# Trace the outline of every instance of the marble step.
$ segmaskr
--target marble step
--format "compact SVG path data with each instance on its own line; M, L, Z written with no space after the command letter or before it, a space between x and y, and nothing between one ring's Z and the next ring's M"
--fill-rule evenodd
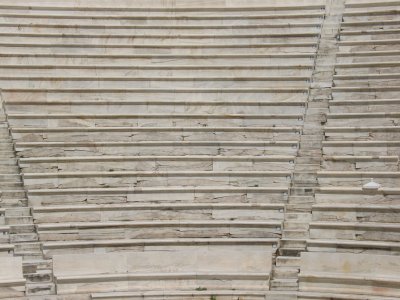
M226 41L225 43L218 42L204 41L198 44L191 42L181 43L177 42L160 44L156 43L162 39L150 43L142 44L123 44L107 43L101 42L97 44L90 44L90 40L73 43L57 43L56 40L39 43L32 41L28 43L21 39L17 42L4 42L0 43L0 51L7 53L11 52L17 55L27 57L30 55L36 55L41 56L51 54L63 54L74 53L80 57L87 55L95 56L102 55L107 51L107 55L137 56L146 53L150 55L156 55L162 52L168 52L175 55L222 55L228 53L236 55L255 55L259 54L266 55L272 55L281 52L297 55L299 53L307 53L310 55L314 55L317 49L316 37L311 40L303 42L299 39L291 43L279 41L269 41L265 43L259 40L256 44L248 40L237 42ZM307 59L293 60L291 62L296 61L299 63L310 61ZM66 63L66 60L61 59L57 62ZM10 63L9 59L6 63ZM71 63L78 63L76 61Z
M10 233L14 234L25 233L32 233L35 231L35 227L32 222L31 224L16 224L10 225Z
M271 287L271 290L290 291L297 291L298 289L298 280L296 279L272 279L270 283Z
M197 187L193 188L179 187L143 188L138 189L124 188L75 189L41 189L29 191L29 197L32 205L36 206L58 204L58 205L67 203L72 204L81 204L81 198L84 196L88 204L109 204L121 202L122 198L129 202L138 204L144 201L147 203L164 203L175 202L186 203L190 202L227 203L237 202L246 203L281 203L286 201L288 189L287 187L276 187L272 188L262 187L248 187L244 188L232 187Z
M299 268L300 266L300 257L284 256L278 256L276 259L276 265L279 267L292 267Z
M46 282L42 283L26 283L26 293L28 296L45 295L50 295L55 294L55 287L54 283L49 282Z
M44 271L47 270L52 270L52 260L50 259L26 259L24 260L23 261L23 269L24 273L35 273L40 270Z
M308 230L298 229L287 229L285 228L282 233L283 234L283 238L295 239L299 239L304 238L305 240L308 236Z
M31 209L27 207L22 207L20 208L9 208L5 210L5 216L8 217L15 217L26 216L30 216L31 214Z
M312 215L307 213L286 213L285 216L285 221L289 222L293 221L294 222L302 222L307 223L311 221L312 217ZM291 197L289 197L289 202L291 199Z
M17 243L34 242L38 241L38 237L36 233L21 233L17 234L14 234L10 235L10 242L17 244Z
M191 53L181 53L178 51L173 52L174 49L170 49L171 54L153 54L149 53L133 54L85 54L83 59L82 54L67 52L56 53L46 52L39 54L17 53L8 53L7 58L0 58L0 62L5 65L14 64L19 64L28 65L32 64L55 65L79 65L83 66L100 65L112 65L117 67L130 66L136 66L140 68L163 70L171 68L171 65L184 67L187 66L197 67L200 69L204 66L206 60L206 66L213 65L217 67L226 68L233 65L243 67L251 65L266 66L279 66L283 68L293 67L295 65L309 65L313 63L314 56L314 52L298 53L232 53L228 54L224 53L204 53L204 51L193 49ZM58 101L63 98L57 98Z
M11 225L31 224L33 224L33 217L29 215L27 217L26 215L22 216L12 216L6 215L5 221L6 219L6 224Z
M52 271L50 270L38 270L37 272L33 273L24 273L24 277L27 279L27 283L48 283L52 281L53 280Z
M290 220L291 221L286 221L284 222L284 226L285 230L302 230L307 231L309 227L308 222L298 222Z
M273 278L276 279L297 279L298 277L299 272L299 268L289 267L275 267L273 271Z
M301 252L302 252L306 251L306 247L291 247L285 248L287 247L280 247L278 251L280 256L285 256L300 257Z
M151 251L154 249L162 250L181 249L187 247L193 248L206 246L219 248L223 246L240 248L244 251L251 249L272 249L274 252L279 242L279 238L208 238L169 238L151 239L147 238L139 239L119 239L76 241L54 241L44 242L42 246L45 258L50 258L54 255L81 253L83 250L88 253L93 253L97 251L102 252L110 252L108 251L122 252L137 248L144 247L144 251Z

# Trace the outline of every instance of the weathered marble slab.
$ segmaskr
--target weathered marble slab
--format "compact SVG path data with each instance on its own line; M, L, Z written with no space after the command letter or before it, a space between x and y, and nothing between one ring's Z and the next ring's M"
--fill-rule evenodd
M203 249L195 251L159 251L94 254L58 255L53 256L54 266L54 274L56 278L59 294L79 292L122 291L135 289L139 290L154 289L170 289L189 287L196 288L195 285L201 284L207 288L227 287L235 284L241 288L245 286L257 289L266 289L271 269L271 253L266 251L255 251L245 252L229 249L215 249L211 251Z
M300 291L330 292L343 293L352 293L368 295L387 296L391 296L395 297L400 295L400 260L397 256L360 254L330 253L306 253L302 252L299 280L300 278Z

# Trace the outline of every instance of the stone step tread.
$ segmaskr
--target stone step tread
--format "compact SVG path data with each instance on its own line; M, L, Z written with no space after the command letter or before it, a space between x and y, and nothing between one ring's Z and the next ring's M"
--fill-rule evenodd
M208 289L204 291L179 291L175 290L171 291L155 291L133 292L109 292L91 293L91 299L103 300L108 299L108 300L123 299L169 299L170 296L173 299L196 299L200 297L199 299L211 299L212 296L223 299L227 297L230 299L242 299L242 297L253 299L252 297L261 297L261 299L288 300L297 300L297 292L271 291L240 290L239 289L233 290L224 290ZM52 298L47 300L53 300Z
M298 288L298 280L296 279L282 279L276 278L278 279L272 279L271 282L271 287L272 289L283 290L297 290Z
M302 247L299 247L287 248L284 246L279 248L279 254L285 256L290 256L299 257L301 253L302 252L306 251L306 246Z
M26 216L30 216L31 212L31 209L28 207L17 207L15 208L7 208L5 211L6 218L7 217L11 217Z
M30 233L35 231L35 225L33 224L11 224L9 225L10 229L10 233L16 234L19 233Z
M311 299L319 300L323 299L342 300L394 300L398 300L398 297L375 296L369 295L368 296L359 294L347 294L339 293L341 294L334 293L330 293L310 292L298 292L298 299L303 300L301 299L313 300Z
M5 216L5 219L6 223L12 226L16 225L29 224L33 224L33 217L31 216Z
M48 270L38 270L34 273L24 273L24 277L27 279L27 283L51 283L53 278L53 275L51 270L47 269Z
M271 282L275 282L290 283L296 283L299 281L296 279L272 279Z
M305 221L302 222L290 220L288 221L285 220L283 226L284 230L303 230L308 231L309 227L309 222Z
M29 243L38 241L38 235L34 232L32 233L27 233L11 234L10 237L10 242L14 243L15 244Z
M44 283L28 283L27 281L26 286L27 289L26 294L29 295L49 295L54 294L55 290L55 286L54 283L50 282Z
M167 238L163 239L125 239L103 240L79 241L75 240L71 241L52 241L43 243L43 249L50 249L75 248L96 247L104 247L131 246L138 245L140 246L149 244L150 245L169 245L202 244L218 244L222 242L224 244L230 243L237 244L246 243L244 244L270 245L275 246L279 242L279 238L183 238Z
M283 229L283 232L296 233L301 233L308 232L308 230L300 229Z

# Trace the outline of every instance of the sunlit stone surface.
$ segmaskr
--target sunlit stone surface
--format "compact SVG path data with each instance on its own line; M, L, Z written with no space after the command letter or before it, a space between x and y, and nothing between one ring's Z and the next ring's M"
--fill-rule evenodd
M76 1L0 0L0 298L43 300L135 299L158 300L162 299L383 300L400 299L400 184L399 161L400 147L399 52L400 24L398 0L98 0ZM380 186L371 186L371 179Z

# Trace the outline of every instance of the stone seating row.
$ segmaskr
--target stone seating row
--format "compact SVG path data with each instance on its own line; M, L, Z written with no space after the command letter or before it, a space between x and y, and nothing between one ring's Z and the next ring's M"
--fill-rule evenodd
M334 221L343 222L381 222L394 223L396 226L398 222L398 215L399 207L395 205L387 205L371 204L367 205L346 203L334 204L329 204L325 203L323 204L317 204L313 205L313 221L319 221L330 222Z
M171 247L185 248L203 244L223 247L227 246L256 248L263 245L269 245L276 249L279 239L274 232L279 233L283 216L284 204L218 204L190 204L169 204L137 205L118 204L110 205L70 205L34 207L33 211L34 218L40 237L44 241L43 246L45 255L50 257L55 254L76 253L93 253L97 251L127 251L141 247L144 250L156 247L160 249ZM122 231L127 233L132 230L140 234L135 237L131 235L125 237L121 236ZM226 229L230 233L225 236ZM182 232L176 236L177 231Z
M28 44L35 42L39 44L53 42L62 45L64 44L87 43L90 38L92 42L91 46L101 45L108 46L119 45L123 48L129 45L134 46L134 41L144 45L160 42L160 45L169 44L183 45L190 44L196 39L206 44L226 44L248 42L249 40L255 43L277 43L285 41L290 45L291 41L304 43L311 42L315 42L315 39L319 37L319 32L283 33L250 33L240 34L238 31L233 34L225 33L217 34L219 33L208 34L204 32L200 34L186 33L183 34L174 32L166 35L157 33L149 34L127 34L115 32L112 34L104 34L98 33L94 34L84 33L33 33L11 32L0 32L0 37L9 37L8 44L17 43L23 40ZM398 33L394 29L388 32ZM379 31L380 35L383 32Z
M371 121L370 118L367 122L369 123L370 120L372 126L353 127L347 126L349 125L346 121L343 127L325 127L325 137L327 141L351 141L358 140L356 141L369 140L398 140L400 136L398 130L397 126L373 126L378 123L375 118ZM385 123L386 120L380 124L384 125L391 123L389 122ZM390 120L392 124L396 122L394 118Z
M350 21L342 22L341 25L341 33L353 32L357 32L363 30L361 29L372 30L382 30L399 29L400 21L400 20L378 20L374 21Z
M302 124L303 118L303 114L287 114L283 113L277 114L220 114L208 113L204 114L188 113L176 113L167 115L163 113L133 114L126 113L124 114L59 114L55 113L49 114L31 114L27 113L21 114L10 114L8 116L10 124L13 126L13 131L15 131L14 127L44 127L50 132L58 127L82 127L87 119L88 127L110 127L109 130L127 127L153 127L157 128L168 127L196 127L197 122L203 122L203 124L197 125L197 127L214 126L220 126L225 125L226 127L241 126L281 126L285 128ZM371 118L397 118L399 113L377 114L359 115ZM350 118L354 115L341 114L330 118ZM299 132L300 128L294 128Z
M398 266L400 262L397 256L387 256L363 254L343 253L305 253L301 253L301 265L299 277L299 291L310 292L352 294L365 295L365 297L376 296L398 297L400 294L399 285L400 279ZM318 299L324 299L321 294ZM308 300L314 298L304 298Z
M129 221L142 220L199 220L204 218L204 220L261 220L265 219L274 220L283 220L284 204L245 203L223 204L216 203L214 204L203 203L195 204L191 203L183 204L170 203L166 204L161 203L159 204L153 204L131 205L127 204L97 205L68 205L46 206L37 206L32 208L35 224L55 223L72 222L94 222L124 220Z
M82 10L76 9L56 10L52 7L40 11L33 9L19 9L15 5L13 10L9 7L0 11L0 15L5 22L10 23L14 23L18 22L22 24L39 23L45 24L70 25L72 21L80 25L159 25L163 26L167 25L236 25L267 24L271 23L275 24L285 24L289 20L300 22L313 22L324 17L324 4L312 7L297 5L292 7L288 6L277 9L265 6L265 3L256 7L249 8L249 4L234 8L224 7L216 10L212 7L207 8L201 6L183 10L164 10L160 9L156 10L146 9L136 11L126 7L122 8L117 12L114 7L109 10L102 11L90 9ZM296 11L292 10L295 6Z
M347 171L376 172L395 172L399 171L399 156L355 156L357 155L349 156L341 156L335 155L333 156L325 156L323 161L321 165L323 170L338 171Z
M166 203L250 203L282 203L287 201L288 193L288 188L276 186L274 187L224 187L220 188L216 187L152 187L134 188L130 187L116 188L92 188L46 189L28 190L29 199L32 206L67 205L96 204L113 204Z
M56 10L66 10L70 9L77 10L107 10L109 9L119 11L126 9L129 11L143 10L142 11L162 9L167 11L182 10L189 10L195 8L216 8L216 10L220 10L224 8L240 10L243 6L250 10L257 10L258 7L267 7L272 10L284 10L288 7L294 6L292 10L299 7L312 8L319 6L324 5L324 1L319 0L312 2L308 0L302 0L294 2L293 0L284 0L277 2L271 2L266 5L265 1L259 0L255 0L249 5L248 1L240 0L217 1L212 3L203 0L199 2L188 2L185 0L169 0L165 1L161 0L156 0L149 4L147 0L132 0L134 1L118 0L112 5L106 0L100 0L95 3L87 3L84 5L76 5L79 3L75 0L69 0L62 3L48 3L45 5L40 0L33 0L28 6L25 1L17 0L11 4L6 0L0 1L0 5L11 8L19 8L26 9L33 6L33 10L39 10L49 8Z
M361 8L367 9L372 11L377 8L391 6L395 6L399 4L399 0L380 1L382 0L347 0L345 4L345 8L348 10L358 10Z
M334 187L322 187L316 194L316 204L313 205L312 212L313 219L309 224L310 238L307 242L307 250L313 252L350 252L357 253L361 250L366 253L377 254L397 254L399 249L398 234L400 229L396 215L396 210L398 207L398 185L393 188L385 188L377 192L366 193L360 188L349 187L354 185L348 185L341 188L337 185Z
M135 54L110 54L106 53L96 54L82 54L66 51L59 53L45 52L38 54L17 51L4 53L0 58L0 62L5 65L10 65L16 69L31 65L61 65L100 66L102 65L120 67L162 70L169 69L173 66L184 68L187 66L198 69L207 68L211 66L225 68L232 66L246 67L251 66L263 67L267 68L270 66L285 68L292 67L295 65L312 65L315 56L315 52L299 53L287 53L283 52L275 53L265 53L246 51L246 53L232 53L226 54L226 52L210 54L202 53L197 49L192 48L190 53L181 53L178 51L159 51L162 53L150 54L147 52ZM105 101L111 101L108 97ZM84 98L75 100L86 100Z
M350 75L355 73L360 74L394 74L399 72L399 68L400 64L396 62L387 61L387 62L381 61L383 62L376 62L344 63L340 63L335 66L335 70L336 74L341 75Z
M366 75L358 75L353 76L349 75L340 75L334 76L334 81L336 86L341 87L352 87L356 86L363 87L380 87L380 88L397 86L399 82L397 81L398 75L396 74L368 74Z
M351 41L343 41L339 42L339 51L343 53L344 52L370 51L384 51L397 50L399 41L398 39L383 39L381 40L373 40Z
M217 299L235 299L246 296L246 298L254 300L259 299L284 300L293 300L297 299L304 300L365 300L366 295L361 295L337 293L300 292L280 291L275 291L273 290L261 292L218 290L213 290L213 291L167 292L169 293L161 292L116 292L94 293L91 294L91 299L114 299L112 300L121 299L139 299L158 300L161 298L171 300L178 300L183 297L186 299L208 299L211 297L217 297ZM396 300L396 297L368 296L368 300Z
M27 113L31 114L42 113L45 109L49 114L56 113L77 113L88 114L94 111L100 114L112 114L125 113L130 110L134 110L136 114L151 113L162 113L166 114L177 113L191 113L195 112L198 114L214 113L227 114L248 114L252 113L265 114L282 114L282 110L287 114L303 114L305 109L305 102L297 100L280 102L280 101L257 102L244 99L235 101L221 100L210 101L205 100L201 101L197 100L192 101L186 100L161 100L143 101L131 99L127 99L119 101L74 100L54 101L44 101L29 99L20 101L16 100L7 102L7 110L9 114L20 114Z
M326 126L328 127L332 126L343 127L366 126L364 127L371 126L394 126L400 116L400 112L393 111L391 112L376 112L354 113L340 113L336 114L330 113L326 115L327 119Z
M362 100L332 100L329 104L330 108L330 112L334 114L345 113L391 113L397 110L400 103L400 99L364 99Z
M236 186L249 187L287 186L291 183L291 171L223 171L219 172L199 171L144 171L146 172L128 171L96 172L80 172L34 173L24 173L24 179L25 187L32 190L39 189L68 188L89 188L112 187L174 187L178 186L187 187L191 187L204 186L208 187L217 186L223 187ZM388 177L392 174L384 174ZM395 182L390 183L395 184Z
M377 50L373 51L362 49L362 50L351 52L337 52L337 61L338 65L343 64L347 64L354 63L361 64L374 62L375 63L386 62L384 63L393 62L397 62L400 54L399 50L381 50L377 51Z
M136 123L135 125L143 125L147 127L130 127L131 124L126 124L128 127L111 127L113 124L107 124L108 127L54 127L50 129L46 128L13 128L13 136L21 142L43 142L48 141L61 142L66 139L71 142L103 142L107 141L112 142L139 142L147 138L148 141L211 141L217 141L223 139L227 141L263 141L267 140L280 141L295 141L300 139L300 133L301 127L297 126L289 127L271 126L267 127L263 126L243 126L243 119L241 126L230 127L215 127L211 126L197 127L180 127L179 124L174 124L176 119L172 119L168 125L175 125L178 127L148 127L157 124L143 120L143 124ZM392 138L396 137L394 131L385 131L383 130L374 130L373 132L384 132ZM89 126L96 122L89 119L84 123ZM125 118L126 123L135 123L134 119ZM69 122L74 125L74 120L64 119L60 122ZM197 124L193 121L194 125L198 125L201 121L197 119ZM290 115L288 123L292 123L292 119ZM183 122L189 122L182 116ZM251 118L249 122L255 120Z
M323 154L328 156L337 155L341 156L345 155L366 156L399 156L399 150L400 142L394 141L381 140L379 141L327 141L323 142Z
M143 155L150 156L169 155L173 153L175 155L217 155L226 156L243 155L247 156L252 155L256 156L277 155L294 155L297 150L297 141L273 141L269 142L251 141L246 142L232 141L146 141L142 142L72 142L68 143L62 142L30 142L18 143L16 149L18 153L21 157L42 157L44 152L49 156L63 156L70 157L74 156L111 155ZM390 148L390 144L396 144L393 142L387 142L388 153L395 150ZM377 150L375 146L371 151ZM354 147L350 143L348 147Z
M262 88L285 87L294 89L299 88L299 92L304 91L301 89L308 85L309 79L303 76L299 77L282 76L278 77L263 77L259 76L255 77L215 77L152 77L106 77L83 77L77 76L65 77L45 76L47 77L23 76L6 76L0 78L0 84L6 85L10 88L31 88L36 86L42 88L103 88L111 88L116 89L121 88L140 89L161 89L170 87L172 83L178 88L186 88L190 89L203 88L219 88L224 89L234 86L238 89L243 88Z
M331 187L350 186L361 186L369 182L371 178L373 178L385 187L390 188L394 188L400 185L400 172L389 172L387 171L383 172L373 171L363 172L358 170L356 171L321 171L317 173L319 185L324 187L333 186Z
M211 5L204 6L201 2L198 6L188 7L176 7L172 8L158 7L151 7L147 8L141 7L133 7L125 6L117 8L108 6L100 8L94 8L89 5L84 8L71 5L67 5L62 8L54 5L42 6L37 6L17 5L13 5L13 7L3 5L0 9L4 17L11 16L30 18L39 18L46 17L50 20L58 17L61 19L85 19L92 18L95 20L100 18L105 19L146 19L145 17L152 19L170 19L187 17L196 19L219 18L217 19L228 18L235 16L240 16L250 19L256 16L260 16L275 19L283 17L290 18L298 18L310 16L321 16L321 12L324 8L324 3L320 1L320 3L315 5L283 5L279 7L264 4L255 6L243 5L234 7L226 5L221 5L218 7ZM238 13L243 11L245 15Z
M394 4L390 6L369 8L365 9L356 9L352 10L346 9L343 14L343 19L345 22L352 21L371 21L398 20L398 15L396 14L398 6L395 2Z
M359 7L354 6L350 7L346 6L343 16L342 30L340 35L339 50L340 52L375 51L385 51L396 50L396 45L399 35L398 27L394 27L399 21L397 12L398 4L397 2L376 3L370 2L369 6ZM362 30L356 28L361 25L363 26ZM374 26L379 24L379 27L372 27Z
M146 35L163 34L167 36L177 34L201 34L208 35L215 34L219 35L246 34L264 34L268 33L283 34L315 33L320 31L321 24L318 20L314 21L306 22L302 20L289 20L283 23L275 23L275 20L268 23L264 22L259 24L203 24L192 25L188 24L174 25L169 24L157 25L119 25L113 24L95 25L79 24L77 20L75 25L69 24L54 24L34 21L29 24L20 19L21 23L12 22L5 21L0 24L0 33L11 33L16 32L26 34L36 33L39 34L55 34L59 33L72 34L87 34L91 35L96 34L133 34Z
M86 5L76 6L74 2L61 5L54 3L43 5L43 3L37 3L34 5L28 5L25 3L13 3L13 5L6 4L0 5L0 10L4 12L16 13L18 11L26 13L27 17L31 14L42 13L46 13L49 15L58 15L63 16L67 15L88 16L99 14L108 16L112 11L116 16L133 15L143 15L164 14L169 15L187 13L195 14L196 16L225 13L227 14L241 12L246 12L247 15L257 14L261 12L275 12L280 13L285 12L289 14L299 11L311 11L324 9L324 1L318 1L311 4L309 1L301 2L292 5L291 1L279 3L279 6L275 3L270 3L260 2L254 5L243 5L248 3L239 1L238 3L225 3L221 2L211 3L202 2L193 4L184 2L180 4L168 5L164 2L156 2L144 5L133 2L133 6L129 6L125 3L115 6L110 6L108 2L95 6L91 3Z
M234 249L242 251L264 249L267 247L272 249L273 255L280 243L279 238L258 238L254 237L248 238L220 238L222 237L212 238L209 237L205 238L201 237L191 238L187 237L185 238L163 238L159 239L155 238L147 239L148 238L128 239L114 239L110 240L102 239L80 240L46 241L42 243L43 252L46 259L51 259L55 255L73 254L110 253L137 251L147 252L154 250L164 251L189 250L194 250L206 247L210 249Z
M294 156L273 155L269 156L217 156L202 155L198 156L92 156L54 157L20 158L20 166L24 173L49 173L63 171L71 172L84 170L87 171L180 171L188 170L199 171L288 171L293 170L294 164Z
M52 89L30 88L22 88L10 89L4 88L2 94L6 103L16 100L19 101L39 100L56 101L62 101L80 98L89 101L95 100L98 101L122 101L126 99L134 99L137 101L150 101L160 99L163 101L175 100L173 101L222 101L248 101L252 102L257 101L263 102L280 101L305 101L309 90L305 88L266 88L248 89L244 88L240 89L229 88L225 89L221 88L195 89L180 89L176 88L162 89L98 89Z
M299 275L300 285L300 292L298 296L302 299L345 299L360 300L367 295L375 300L387 300L398 295L398 261L396 257L362 254L336 253L303 253L300 259L302 270ZM149 294L143 293L122 292L118 293L101 293L107 289L106 285L96 284L93 280L100 281L105 280L108 275L101 275L106 270L115 274L113 278L126 281L121 283L121 290L129 288L130 279L141 277L142 283L153 274L148 272L147 260L136 261L140 257L151 257L161 254L156 251L151 252L133 256L129 254L98 254L94 256L85 254L62 256L55 256L55 274L63 292L88 290L92 292L93 299L113 299L113 297L127 297L148 296L157 295L156 290ZM143 269L145 273L126 276L116 274L127 273L121 269L127 267L126 260L128 260L128 266L136 266L135 270ZM164 257L171 255L164 252L161 256L157 257L156 263L162 271L171 260ZM198 254L191 262L177 267L185 269L189 265L196 264L199 258L204 256L204 250L198 250ZM107 262L111 256L114 262L124 261L124 265L111 267ZM248 271L241 274L248 278L255 277L256 273L249 274ZM159 279L169 280L162 272L157 274ZM72 269L70 266L82 261L81 267ZM170 280L177 279L178 272L171 274ZM182 272L178 278L182 279L190 274ZM96 258L100 258L95 261L102 262L100 265L92 266ZM214 257L207 253L207 262ZM195 279L202 280L201 271ZM377 260L385 262L377 267ZM240 258L236 253L232 253L235 258ZM208 264L203 264L201 268L207 268ZM227 263L228 258L220 263ZM265 252L260 251L261 254L265 257ZM191 281L186 284L197 284ZM230 273L231 278L234 278L234 274ZM224 296L222 292L217 295ZM95 270L91 273L87 270ZM249 287L245 284L244 289ZM267 263L267 273L269 268ZM184 294L174 294L180 296ZM257 270L264 267L260 266Z
M66 240L83 241L91 240L134 239L141 239L180 238L180 239L201 237L218 238L278 238L281 234L281 222L277 221L212 221L202 220L198 221L176 220L170 221L119 221L99 222L49 223L36 225L37 231L41 241L62 241Z
M352 86L350 87L333 87L332 90L333 94L333 98L337 100L344 100L350 97L354 100L371 99L392 99L398 97L399 86L375 87L362 87Z
M147 252L132 251L128 253L89 254L57 255L53 256L54 266L54 274L58 289L58 294L79 293L109 292L111 287L109 283L111 280L114 289L119 291L140 290L147 290L150 286L154 290L194 290L207 286L214 289L269 290L269 278L271 270L271 253L268 247L263 250L248 251L249 255L241 251L233 250L208 249L203 247L197 250L187 251L183 250L172 252L155 250Z
M379 39L397 39L399 31L399 29L397 28L386 28L386 26L383 26L379 29L373 28L369 28L366 30L357 30L353 29L349 31L348 26L346 31L341 30L341 35L340 37L342 41L349 40L359 41L367 39L372 39L370 40Z
M239 77L263 77L266 81L270 79L273 80L274 75L276 79L283 76L288 76L288 82L292 75L293 79L298 78L304 78L304 81L308 80L312 72L312 66L307 64L282 66L263 64L243 66L238 64L234 65L197 65L192 63L191 65L166 65L162 66L140 65L142 66L135 65L116 66L101 64L79 65L71 65L59 64L51 66L47 66L42 64L28 65L9 64L1 66L0 70L3 76L14 76L16 70L25 76L29 76L33 79L43 76L43 81L53 77L55 78L62 73L64 77L73 79L77 76L92 77L96 80L95 76L99 74L107 78L118 77L120 78L127 75L147 78L153 78L157 76L171 76L171 78L182 78L183 76L192 77L209 77L214 76L227 77L233 75ZM21 75L16 80L22 80Z
M265 58L264 63L270 62L274 64L280 63L283 58L289 58L282 65L291 65L294 63L309 63L315 54L316 48L314 44L294 44L287 46L287 43L254 44L252 48L248 48L246 44L216 45L201 45L197 46L187 45L176 46L170 45L130 46L124 49L120 47L114 48L101 45L92 48L84 47L85 44L66 45L58 47L52 46L54 44L25 44L21 43L0 45L0 49L4 54L3 61L8 64L18 61L22 63L27 61L31 64L37 64L43 62L51 63L52 61L56 60L58 64L70 62L75 64L81 61L95 63L104 59L115 59L116 65L128 60L131 63L136 61L141 64L145 64L152 60L153 61L158 57L170 64L166 59L171 58L189 58L189 60L181 60L181 64L186 64L196 62L192 59L217 58L222 58L218 62L223 62L230 57L234 59L238 57L242 59L239 63L247 65L256 59ZM247 57L249 57L249 60L242 60ZM37 60L32 58L37 56Z

